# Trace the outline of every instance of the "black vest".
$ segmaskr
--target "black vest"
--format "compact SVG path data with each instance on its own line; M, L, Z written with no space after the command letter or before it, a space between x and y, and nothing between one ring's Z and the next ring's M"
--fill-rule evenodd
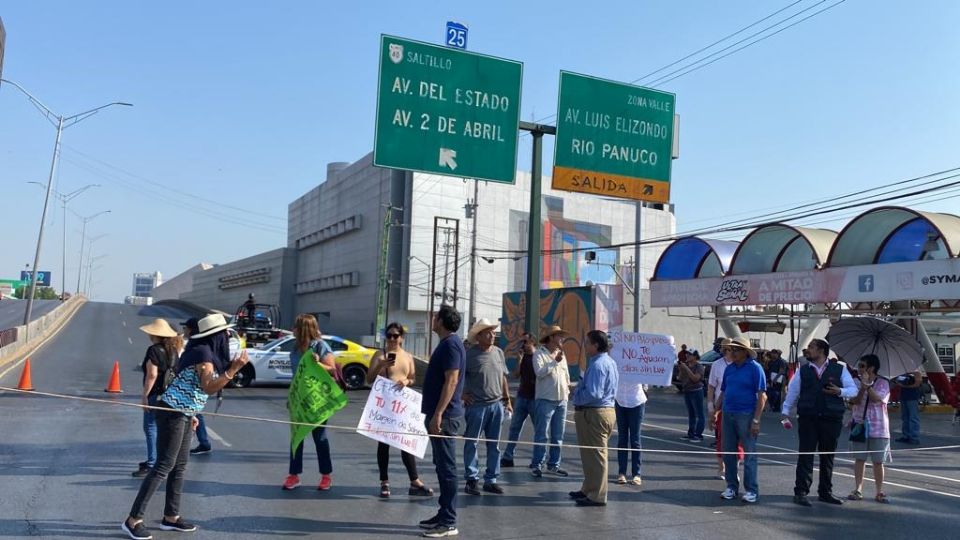
M842 387L842 375L846 365L830 360L822 375L818 380L815 368L810 364L803 366L799 372L801 388L797 407L798 415L805 416L820 416L828 418L842 419L846 410L843 399L839 396L824 393L822 388L831 383L837 387Z

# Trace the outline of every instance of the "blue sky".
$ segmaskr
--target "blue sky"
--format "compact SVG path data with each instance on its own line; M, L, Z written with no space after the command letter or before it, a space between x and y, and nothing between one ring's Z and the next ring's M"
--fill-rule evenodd
M403 2L87 2L45 1L0 3L8 38L3 77L20 83L54 110L68 115L116 100L133 102L136 107L109 109L67 130L56 187L67 192L92 182L103 185L76 198L70 206L84 216L111 209L88 226L90 235L109 234L95 244L94 255L107 254L95 276L95 298L117 301L130 292L133 272L159 270L169 277L200 261L224 262L284 245L286 204L322 181L328 161L353 161L372 149L379 34L388 33L440 44L446 20L461 20L470 26L469 49L524 62L522 119L541 119L555 114L558 72L562 69L631 82L793 1L429 2L408 0ZM681 116L681 158L674 163L672 196L682 230L960 165L960 106L958 3L950 0L914 2L850 0L770 39L660 87L677 95L677 111ZM46 181L55 130L12 88L0 87L0 183L2 191L0 278L13 277L32 259L43 192L25 181ZM51 218L41 262L59 284L62 219L58 210ZM75 287L79 236L79 220L68 218L67 278ZM957 213L960 199L931 201L920 208ZM522 138L519 167L529 169L529 138ZM804 0L787 13L815 5L820 0ZM552 146L545 149L545 171L552 167ZM818 225L836 228L842 221Z

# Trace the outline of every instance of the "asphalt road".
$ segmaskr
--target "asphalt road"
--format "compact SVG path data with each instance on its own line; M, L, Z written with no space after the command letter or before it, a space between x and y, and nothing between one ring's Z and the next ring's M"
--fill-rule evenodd
M581 470L576 452L567 448L563 458L571 478L532 479L523 466L506 470L501 479L506 495L460 496L460 529L462 538L504 539L663 538L824 538L840 534L845 538L949 538L956 534L956 510L960 497L960 454L956 450L898 453L888 473L890 506L872 502L873 485L866 484L867 500L838 507L814 503L812 510L791 504L795 459L790 456L766 456L760 463L760 503L751 506L719 499L723 483L715 478L715 461L710 455L644 453L643 488L611 486L608 508L577 508L567 499L566 492L579 488ZM314 467L312 443L308 442L304 486L290 493L279 488L287 469L288 428L280 424L211 418L215 451L190 459L181 513L202 528L191 538L254 539L288 537L359 539L414 537L418 532L416 522L435 513L435 500L410 500L405 494L405 475L396 452L392 456L393 499L377 499L376 443L349 431L333 432L334 488L326 493L313 489L319 478ZM139 411L129 407L0 392L0 537L123 538L119 529L140 484L128 474L145 458ZM40 390L135 404L140 375L135 369L147 344L135 307L88 302L60 334L32 356L34 386ZM687 423L682 398L669 390L651 392L644 429L644 448L676 451L705 449L679 440ZM285 388L230 389L220 412L277 419L285 419ZM951 425L949 415L923 415L923 446L960 444L960 428ZM795 431L785 432L771 413L764 420L760 442L764 451L796 448ZM337 426L356 426L366 393L352 392L349 406L330 421ZM112 398L103 392L114 359L121 362L124 394ZM175 538L178 534L160 532L157 526L162 510L162 493L150 505L146 521L156 538ZM852 489L851 464L841 460L834 477L837 494L844 495ZM428 457L420 462L422 478L433 487L437 482ZM0 386L14 386L20 368L0 374ZM529 458L529 447L522 447L516 462L521 465ZM566 441L576 441L571 423Z
M26 307L26 301L7 298L0 301L0 330L11 328L23 324L23 320ZM62 303L58 300L35 300L31 313L31 320L35 320L51 311L56 307Z

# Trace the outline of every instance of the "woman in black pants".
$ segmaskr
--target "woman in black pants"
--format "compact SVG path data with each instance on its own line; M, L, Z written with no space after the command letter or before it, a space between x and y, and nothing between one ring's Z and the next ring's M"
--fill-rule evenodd
M215 394L227 384L248 361L245 351L231 363L226 331L229 327L222 315L213 314L200 319L178 363L176 377L158 399L157 405L168 409L156 410L158 461L144 479L128 516L120 527L134 540L151 540L152 536L147 531L143 523L143 516L150 499L162 482L166 481L164 515L160 525L161 530L188 532L195 531L198 527L183 521L180 515L180 499L193 429L196 425L195 415L202 410L209 396Z

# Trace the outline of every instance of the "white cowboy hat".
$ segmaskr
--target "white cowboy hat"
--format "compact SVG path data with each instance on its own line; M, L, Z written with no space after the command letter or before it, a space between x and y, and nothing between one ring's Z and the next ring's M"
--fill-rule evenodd
M177 332L171 327L167 321L159 317L149 324L138 327L142 331L149 335L168 338L178 336Z
M486 318L481 318L471 327L468 333L467 337L469 341L473 342L478 334L483 331L491 328L496 329L499 325L493 322Z
M199 333L190 335L191 339L205 337L235 326L234 324L228 324L222 314L214 313L202 318L197 322Z
M742 337L737 337L732 339L731 339L729 343L723 346L732 348L736 348L745 349L750 357L756 357L756 351L751 347L749 339Z
M555 335L560 334L569 334L558 325L553 325L544 328L541 332L540 341L542 343L546 342L547 339Z

